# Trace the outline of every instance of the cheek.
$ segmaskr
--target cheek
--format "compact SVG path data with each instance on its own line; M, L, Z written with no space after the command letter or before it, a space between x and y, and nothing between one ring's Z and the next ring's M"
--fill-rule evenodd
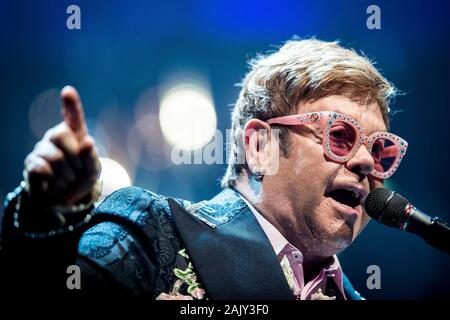
M311 211L316 207L320 206L326 189L339 173L343 166L339 164L329 161L324 157L322 146L309 140L305 143L297 145L295 151L291 153L286 170L287 173L286 180L294 180L296 193L303 199L302 208Z
M326 184L329 174L327 165L322 158L317 157L315 153L310 152L310 156L305 156L305 151L299 149L293 157L292 166L290 172L291 177L288 179L295 179L297 189L301 194L305 205L317 203L323 195Z
M280 162L281 183L285 185L285 189L292 201L297 211L312 212L316 211L321 204L326 189L339 173L343 166L327 160L323 153L322 145L303 137L299 137L292 145L292 150L288 158L283 158Z
M332 167L331 163L324 157L322 145L315 142L310 139L301 137L301 140L296 143L294 147L295 152L292 152L290 156L295 164L293 167L295 175L299 175L306 178L311 177L316 179L327 175L327 171Z
M311 158L313 158L315 153L310 150L305 146L301 143L297 143L294 147L293 152L291 152L290 157L292 161L292 167L295 175L304 177L308 175L309 173L309 169L311 162ZM308 152L311 156L305 156Z

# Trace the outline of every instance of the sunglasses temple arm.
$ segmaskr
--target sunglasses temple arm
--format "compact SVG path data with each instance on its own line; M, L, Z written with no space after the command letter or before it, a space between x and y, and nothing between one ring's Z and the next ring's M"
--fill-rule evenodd
M267 121L268 124L290 125L294 126L297 125L304 125L315 124L319 123L323 125L326 121L326 119L322 117L321 121L301 121L300 122L298 118L287 116L289 117L286 117L274 118Z

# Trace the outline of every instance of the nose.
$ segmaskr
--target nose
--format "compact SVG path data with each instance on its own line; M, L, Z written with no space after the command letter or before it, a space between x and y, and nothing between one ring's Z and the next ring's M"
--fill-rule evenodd
M347 161L346 166L349 170L359 175L362 181L374 168L374 160L367 148L365 144L362 144L359 148L355 154L351 159Z

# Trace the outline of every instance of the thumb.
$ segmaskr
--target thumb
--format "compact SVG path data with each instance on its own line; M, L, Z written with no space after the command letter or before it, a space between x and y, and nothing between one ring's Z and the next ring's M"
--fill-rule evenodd
M71 128L80 141L88 132L84 117L84 113L80 97L78 93L74 87L70 86L66 86L61 90L62 112L63 118L65 123Z

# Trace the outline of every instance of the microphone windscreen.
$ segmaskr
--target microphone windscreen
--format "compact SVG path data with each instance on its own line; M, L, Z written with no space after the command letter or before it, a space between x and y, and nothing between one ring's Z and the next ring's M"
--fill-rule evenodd
M395 228L400 228L405 218L405 209L408 204L408 201L400 195L390 190L383 188L375 188L368 195L365 202L365 209L368 215L374 219L379 221L382 223Z

